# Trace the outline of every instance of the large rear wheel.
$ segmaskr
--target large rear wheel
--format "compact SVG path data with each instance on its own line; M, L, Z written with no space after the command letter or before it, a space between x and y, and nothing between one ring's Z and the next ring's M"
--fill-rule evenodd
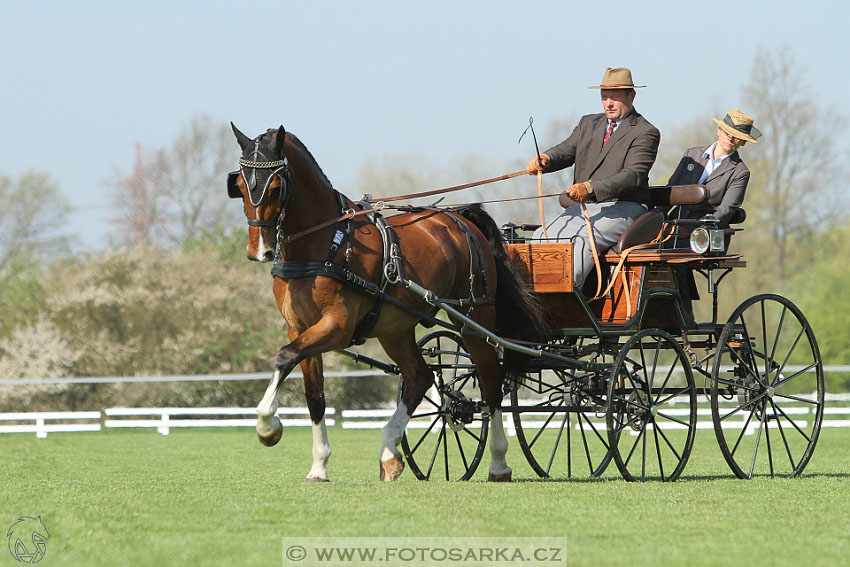
M798 308L790 301L778 295L764 294L747 299L732 314L720 334L712 375L711 406L715 432L722 453L734 474L741 479L761 475L796 477L803 471L811 458L819 435L824 408L824 385L823 364L812 328Z

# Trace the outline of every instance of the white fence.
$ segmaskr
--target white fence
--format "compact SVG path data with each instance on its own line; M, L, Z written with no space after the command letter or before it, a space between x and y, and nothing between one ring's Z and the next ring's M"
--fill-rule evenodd
M49 432L101 431L101 411L83 411L79 412L65 411L58 412L28 412L0 413L0 422L24 422L10 425L0 425L0 433L36 433L36 438L46 438ZM62 423L49 423L62 420Z
M58 412L28 412L0 413L0 433L35 433L37 438L46 438L48 433L98 431L103 429L140 428L156 429L161 435L168 435L173 428L222 427L256 427L256 408L203 407L198 408L158 407L142 408L108 408L102 411ZM338 421L336 409L331 407L325 411L326 424L331 427L339 423L343 429L381 429L393 413L394 409L342 410ZM850 394L827 394L822 424L824 428L850 428L850 406L842 405L850 401ZM287 407L279 409L277 413L284 427L304 427L312 425L307 408ZM545 421L549 414L542 414L536 419L534 412L523 412L523 428L527 430L538 427L561 428L560 420ZM806 427L808 416L812 415L810 408L802 406L782 408L787 415L793 415L796 423L801 427ZM710 409L701 406L697 411L698 416L697 429L713 429ZM515 427L511 414L504 414L504 425L508 435L515 435ZM408 427L414 429L429 427L432 418L420 421L412 420ZM604 417L590 416L590 422L601 430L605 428ZM669 416L689 411L685 408L670 408L664 412ZM579 429L578 421L574 419L574 428ZM735 425L730 421L726 421L727 426ZM440 428L435 426L432 431L437 432Z
M0 433L35 433L38 438L45 438L49 432L99 431L103 428L151 428L167 436L172 428L209 427L256 427L256 408L203 407L199 408L166 407L162 408L145 407L141 408L108 408L102 411L88 411L24 412L0 413ZM0 385L69 384L209 381L268 380L268 373L246 374L146 377L99 377L32 379L0 379ZM333 426L339 421L343 429L378 429L384 426L393 413L393 409L341 410L338 421L335 408L326 408L326 425ZM823 427L850 427L850 393L826 394L827 406L824 411ZM308 408L279 408L278 415L285 427L310 426ZM381 370L326 372L326 378L347 377L385 376ZM699 418L697 428L711 429L710 410L702 404L698 411ZM796 419L805 420L811 409L803 405L785 410L789 415L794 414ZM533 413L523 413L523 428L533 428L536 422ZM505 429L512 436L515 432L512 416L505 413ZM826 366L824 372L850 372L850 366ZM430 420L409 423L410 428L429 427ZM595 425L605 429L604 418L591 417ZM551 420L547 427L560 427L560 423ZM546 416L536 420L543 428ZM292 378L300 377L300 372L293 372Z

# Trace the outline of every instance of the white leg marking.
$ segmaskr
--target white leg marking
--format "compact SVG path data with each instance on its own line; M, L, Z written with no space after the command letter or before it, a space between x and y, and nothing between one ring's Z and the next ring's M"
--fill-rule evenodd
M508 448L508 442L504 431L503 418L501 410L494 410L490 423L491 431L490 443L491 461L489 471L491 475L501 475L510 474L511 470L506 461L506 455Z
M379 457L381 462L386 462L396 458L400 459L402 455L398 452L397 448L409 420L409 417L406 404L402 401L398 403L396 411L382 430L382 445Z
M257 432L260 437L269 438L273 436L275 432L282 428L280 421L276 414L278 407L278 388L281 381L281 375L279 370L275 370L272 378L262 399L257 408L258 417L257 428Z
M312 424L313 442L313 446L312 450L313 460L312 466L306 478L309 481L318 481L323 482L329 480L327 473L327 463L332 450L329 445L326 426L324 417L318 424Z

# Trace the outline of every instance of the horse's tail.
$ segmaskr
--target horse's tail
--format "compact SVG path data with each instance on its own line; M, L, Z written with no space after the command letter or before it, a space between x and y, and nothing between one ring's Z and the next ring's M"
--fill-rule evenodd
M503 337L535 342L544 341L548 333L548 328L544 318L544 310L533 293L520 279L504 247L505 241L501 232L492 217L478 204L472 204L455 210L475 225L488 240L495 260L497 271L496 316L496 333ZM504 349L503 363L508 380L520 381L529 357L510 349Z

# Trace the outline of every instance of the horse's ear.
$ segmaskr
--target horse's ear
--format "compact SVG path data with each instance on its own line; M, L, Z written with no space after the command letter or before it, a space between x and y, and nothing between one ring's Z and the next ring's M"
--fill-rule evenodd
M238 143L244 151L250 145L251 139L240 131L231 121L230 123L233 131L236 137Z
M227 191L228 197L233 198L242 198L242 192L237 182L238 178L241 173L240 171L236 171L228 173L227 178Z
M285 138L286 132L282 125L278 128L275 140L276 142L276 147L280 155L283 155L283 147L285 142Z

